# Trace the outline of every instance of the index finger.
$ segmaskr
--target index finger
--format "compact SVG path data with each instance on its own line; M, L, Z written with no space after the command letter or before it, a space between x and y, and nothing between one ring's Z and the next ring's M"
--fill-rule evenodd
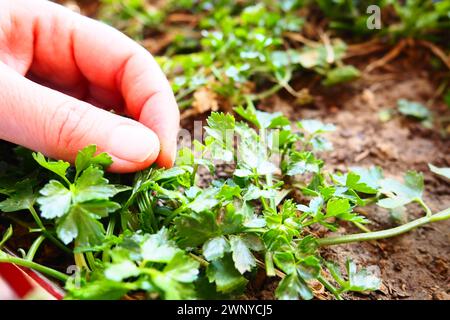
M118 92L124 99L127 113L147 126L157 134L160 140L161 151L156 163L167 168L173 164L176 150L176 139L179 126L179 111L170 84L151 54L135 42L118 31L104 24L72 12L58 5L45 1L36 1L20 0L14 1L14 5L19 5L32 17L34 53L31 69L41 76L66 85L76 85L82 79L86 79L90 85L88 90L107 93Z

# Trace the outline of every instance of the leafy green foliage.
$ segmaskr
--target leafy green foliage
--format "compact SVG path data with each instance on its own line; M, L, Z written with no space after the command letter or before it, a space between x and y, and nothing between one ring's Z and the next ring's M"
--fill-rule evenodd
M338 289L339 293L350 291L360 292L376 290L380 288L381 282L378 278L373 275L369 274L366 269L362 269L358 271L355 263L350 260L347 260L346 264L347 280L345 280L340 271L338 266L332 263L327 262L326 265L335 281L338 283L339 287Z
M116 211L121 207L118 203L109 200L122 190L111 184L103 176L102 166L111 165L111 158L105 154L95 156L96 146L89 146L79 152L75 162L76 166L76 174L73 183L68 180L67 173L70 164L62 161L55 162L46 160L42 154L33 154L36 161L43 167L58 175L64 181L52 180L41 189L37 202L40 206L42 217L48 219L56 219L56 228L58 236L66 245L76 239L79 248L87 248L101 245L105 236L105 230L99 219L107 217L109 213Z
M325 85L332 85L352 80L359 76L359 71L352 66L345 65L342 61L347 47L341 40L333 39L330 44L312 41L300 47L286 35L301 31L308 17L302 9L308 5L301 1L277 2L229 1L194 0L180 1L168 1L163 4L152 5L143 0L130 0L122 1L104 0L100 12L100 19L124 31L137 40L142 40L145 34L153 33L163 33L167 31L162 26L171 24L170 16L179 13L196 17L188 29L176 24L168 36L173 41L159 53L163 55L157 58L164 71L172 81L172 87L181 108L198 104L196 92L209 92L208 98L219 104L226 100L231 104L241 104L249 98L255 100L268 96L283 88L297 96L289 84L295 73L306 71L313 71L323 76ZM198 107L199 111L205 111L202 107Z
M325 143L325 136L336 128L316 120L303 120L293 125L280 113L269 114L258 110L250 103L237 109L242 121L230 114L212 113L207 121L205 142L194 142L196 154L187 148L180 150L176 166L170 169L150 168L137 174L131 188L111 184L102 169L112 162L105 154L96 155L95 147L90 146L80 151L73 170L65 163L48 160L38 153L34 157L47 172L45 183L24 179L15 184L2 184L0 208L3 212L28 210L33 214L36 203L46 224L36 220L40 228L33 230L51 238L54 233L65 245L74 242L75 263L82 269L75 279L71 278L66 283L67 299L116 299L141 291L147 298L176 299L235 298L241 296L258 268L264 267L268 276L282 276L274 294L280 299L312 299L314 295L313 283L322 282L340 299L343 292L377 290L381 280L348 260L345 278L337 266L321 257L319 247L323 242L313 230L320 228L337 231L342 222L354 224L360 228L370 220L358 214L354 208L374 204L397 211L413 201L419 203L431 217L431 213L423 200L424 183L422 174L411 171L406 174L403 182L385 177L380 167L352 168L347 172L326 172L324 163L319 157ZM224 161L231 168L225 175L215 176L215 165ZM212 173L212 180L205 185L198 177L206 170ZM324 280L325 276L333 279L334 284ZM8 240L8 231L1 244Z
M382 207L391 209L403 206L414 201L422 200L422 196L424 187L423 175L414 171L410 171L404 175L404 183L400 183L399 181L392 179L386 179L381 181L381 192L387 196L387 197L378 201L378 205Z
M432 119L432 115L430 111L423 105L417 102L409 101L404 99L400 99L397 103L398 105L398 109L401 114L415 118L419 120L425 121L429 121Z

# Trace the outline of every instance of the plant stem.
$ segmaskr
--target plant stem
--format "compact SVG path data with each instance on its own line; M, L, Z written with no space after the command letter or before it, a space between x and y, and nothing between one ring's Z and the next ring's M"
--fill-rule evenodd
M74 253L74 258L76 266L81 270L81 269L85 269L88 271L90 271L89 266L88 266L83 253Z
M198 256L192 253L189 253L190 256L195 260L200 263L201 266L205 267L205 268L209 266L209 262Z
M96 268L96 262L94 256L92 252L86 252L86 256L87 262L91 270L95 270Z
M367 233L371 232L371 230L362 224L358 222L354 221L353 224L358 228L363 231Z
M33 261L35 255L40 246L45 238L45 236L44 235L40 235L39 237L35 239L35 240L28 251L26 256L25 259L29 261Z
M69 254L73 253L60 241L49 232L47 230L39 216L33 206L31 205L28 209L33 217L36 223L41 230L42 234L48 239L53 242L56 246L65 252Z
M322 238L317 240L319 245L322 246L334 245L347 243L376 240L379 239L387 238L399 235L421 226L428 223L435 222L443 220L450 219L450 207L433 215L426 216L412 221L400 226L390 229L372 232L356 234L333 237Z
M326 279L320 275L317 278L318 281L323 284L325 288L326 288L335 296L337 300L343 300L343 299L337 289Z
M425 211L426 212L426 216L430 216L432 215L432 211L431 210L421 198L417 198L419 199L416 199L416 202L422 206L422 207Z
M0 257L0 263L10 263L29 268L45 274L54 278L62 281L65 282L68 280L69 276L51 268L42 265L25 259L11 256L7 255L6 257Z

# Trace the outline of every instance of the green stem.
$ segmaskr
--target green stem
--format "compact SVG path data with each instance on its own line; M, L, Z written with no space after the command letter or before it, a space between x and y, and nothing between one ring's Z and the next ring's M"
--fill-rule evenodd
M205 267L205 268L209 266L209 262L198 256L192 253L189 253L190 256L195 260L200 263L201 266Z
M326 288L335 296L337 300L343 300L343 299L338 291L328 280L324 278L320 275L317 278L318 281L323 284L325 288Z
M367 233L371 232L371 230L362 224L358 222L354 221L353 224L358 228L363 231Z
M421 226L429 223L434 222L450 219L450 207L444 210L433 215L423 217L412 221L400 226L390 229L372 232L348 235L333 237L322 238L317 240L320 246L325 246L364 241L368 241L393 237L404 233Z
M35 239L35 240L28 251L26 256L25 259L29 261L33 261L35 255L40 246L45 238L45 236L44 235L40 235L39 237Z
M43 223L38 214L32 205L28 208L36 223L41 230L42 234L48 239L53 242L56 246L65 252L69 254L72 254L71 250L70 250L54 236L48 231L47 230Z
M432 215L432 211L431 210L421 198L418 198L417 200L416 198L416 202L420 204L425 211L426 212L426 216L430 216Z
M95 270L96 268L96 262L94 256L92 252L86 252L86 258L88 265L90 268L90 270Z
M42 265L25 259L20 258L7 255L5 256L7 257L0 257L0 263L10 263L18 265L24 267L32 269L62 281L65 282L69 279L69 276L51 268Z

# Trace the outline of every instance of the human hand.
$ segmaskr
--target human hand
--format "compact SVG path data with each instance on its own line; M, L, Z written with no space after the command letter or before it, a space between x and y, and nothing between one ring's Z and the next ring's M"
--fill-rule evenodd
M0 138L43 153L50 157L70 161L74 160L78 150L90 144L96 144L99 151L109 153L115 161L110 170L117 172L130 172L140 170L155 162L161 166L168 167L173 164L176 151L176 139L179 123L179 111L168 81L150 54L143 48L116 30L103 24L72 12L61 6L43 0L0 0ZM111 110L131 116L135 121L107 111Z

